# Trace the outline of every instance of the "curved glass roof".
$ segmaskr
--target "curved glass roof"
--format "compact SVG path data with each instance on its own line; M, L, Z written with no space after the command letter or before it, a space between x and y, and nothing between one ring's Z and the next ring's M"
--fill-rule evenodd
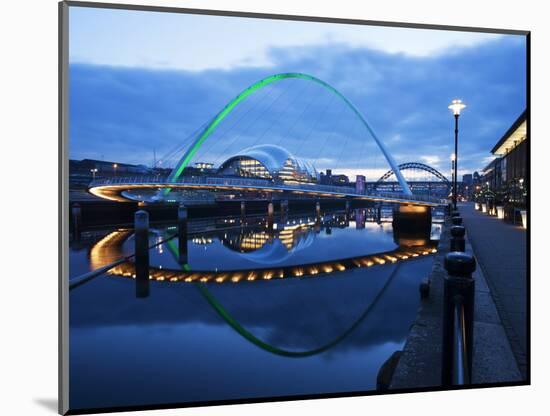
M249 158L254 159L261 163L272 174L278 173L284 166L286 161L290 159L295 162L295 165L300 169L307 172L311 176L316 176L316 169L310 164L300 160L295 157L287 150L282 147L275 145L267 145L257 145L244 149L228 159L220 165L220 169L222 169L232 161L239 158Z

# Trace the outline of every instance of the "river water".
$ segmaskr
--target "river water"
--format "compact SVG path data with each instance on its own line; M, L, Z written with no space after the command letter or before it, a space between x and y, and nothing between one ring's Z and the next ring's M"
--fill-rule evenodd
M432 224L432 229L418 235L405 234L393 229L391 219L378 217L366 208L349 212L327 212L321 218L305 215L276 218L271 226L264 217L236 218L229 217L190 222L185 265L179 260L174 225L151 226L150 242L160 244L150 250L151 279L148 298L137 298L132 271L132 260L70 291L70 408L76 409L187 403L217 400L255 399L331 393L365 392L376 389L376 376L380 367L393 352L402 348L419 304L418 284L431 270L440 224ZM128 229L96 230L71 243L70 274L72 278L109 263L133 252L133 232ZM385 259L363 268L369 259ZM285 269L285 276L279 279L277 271ZM338 264L359 266L338 268Z

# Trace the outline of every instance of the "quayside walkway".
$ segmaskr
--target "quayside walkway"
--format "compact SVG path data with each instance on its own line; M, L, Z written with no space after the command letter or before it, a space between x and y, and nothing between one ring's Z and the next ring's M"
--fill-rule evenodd
M527 305L527 231L519 226L506 223L496 217L481 213L475 210L473 203L466 203L457 205L467 230L467 236L489 287L521 374L525 380L527 376L527 359L528 347L527 334L528 328Z

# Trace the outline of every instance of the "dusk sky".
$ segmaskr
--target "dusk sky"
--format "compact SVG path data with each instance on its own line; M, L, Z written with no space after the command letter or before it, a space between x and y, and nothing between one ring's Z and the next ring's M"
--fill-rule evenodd
M254 82L276 73L297 72L309 74L330 84L355 104L398 162L424 162L449 176L453 139L454 120L447 106L453 98L461 98L467 105L460 119L459 175L482 169L491 159L490 149L526 107L526 44L523 36L287 21L70 7L70 159L89 158L148 165L153 164L153 150L163 166L171 166L190 141L190 135L210 120L234 97ZM372 140L354 117L333 94L306 80L287 80L265 88L244 101L209 139L193 161L218 162L252 144L276 143L313 164L320 170L328 168L348 174L364 173L372 179L388 168ZM175 148L171 159L163 157Z

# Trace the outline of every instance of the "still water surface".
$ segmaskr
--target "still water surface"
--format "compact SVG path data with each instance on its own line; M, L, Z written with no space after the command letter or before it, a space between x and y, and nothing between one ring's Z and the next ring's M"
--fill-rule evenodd
M309 277L216 283L152 281L148 298L135 298L135 282L132 278L107 273L70 292L70 406L74 409L175 403L374 390L378 369L393 352L402 348L419 304L418 284L431 268L433 256L427 255L406 260ZM192 270L234 270L296 265L393 251L402 244L428 244L430 237L437 240L438 224L424 235L403 235L392 228L391 222L377 222L362 209L351 214L329 213L319 221L303 215L276 221L272 231L266 232L265 218L249 218L241 228L238 219L227 218L208 223L190 224L188 267ZM72 278L134 251L132 230L104 230L72 244L70 264ZM170 244L162 244L150 250L151 266L169 270L182 269ZM171 227L158 227L150 236L151 243L158 242L175 232Z

